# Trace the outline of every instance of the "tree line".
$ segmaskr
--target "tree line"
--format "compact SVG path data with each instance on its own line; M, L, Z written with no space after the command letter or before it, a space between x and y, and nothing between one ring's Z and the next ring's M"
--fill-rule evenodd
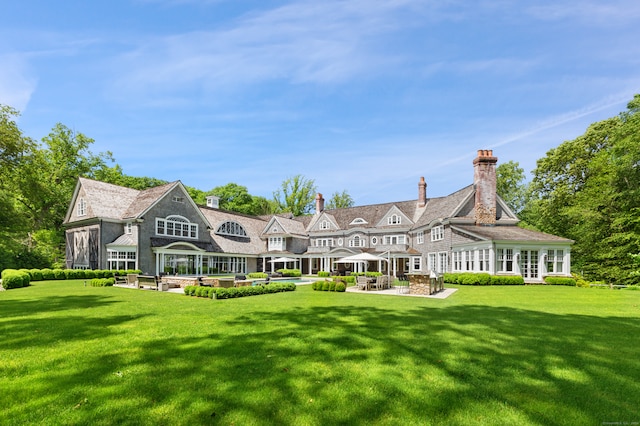
M637 283L640 247L640 95L635 95L625 110L616 116L593 124L579 137L562 143L539 159L529 181L517 162L509 161L498 165L497 191L521 219L521 226L573 239L572 260L574 271L590 279L618 283ZM94 140L59 123L38 142L22 133L16 122L19 112L8 106L0 105L0 269L25 267L34 268L61 265L64 259L64 231L61 226L77 181L80 176L141 190L167 183L152 177L136 177L125 175L110 151L96 154L89 151ZM250 194L247 188L234 182L205 191L190 187L186 188L197 204L205 204L207 195L218 195L220 208L250 215L264 215L287 212L297 216L312 212L317 191L314 180L301 175L286 178L270 199ZM353 207L354 201L347 191L333 193L325 207L330 208Z

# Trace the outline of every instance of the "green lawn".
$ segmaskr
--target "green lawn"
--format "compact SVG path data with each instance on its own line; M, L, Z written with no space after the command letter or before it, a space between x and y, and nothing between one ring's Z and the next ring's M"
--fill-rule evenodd
M85 287L81 281L37 282L27 288L0 292L0 424L125 424L348 425L475 424L600 425L607 422L640 422L640 292L543 286L501 287L462 287L446 300L345 293L314 292L306 285L292 292L217 301L174 294L106 287Z

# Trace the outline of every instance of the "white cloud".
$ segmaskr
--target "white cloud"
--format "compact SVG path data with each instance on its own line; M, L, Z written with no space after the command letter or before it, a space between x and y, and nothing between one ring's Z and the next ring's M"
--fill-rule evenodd
M0 68L0 103L10 106L23 113L26 108L37 85L37 79L34 75L28 62L24 56L15 54L0 55L0 62L2 65Z

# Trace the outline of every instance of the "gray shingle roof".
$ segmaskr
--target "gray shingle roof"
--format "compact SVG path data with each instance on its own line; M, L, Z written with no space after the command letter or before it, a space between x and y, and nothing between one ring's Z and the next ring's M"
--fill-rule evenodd
M97 181L85 178L79 178L79 184L84 192L82 196L86 199L88 207L87 216L82 219L93 218L106 218L121 219L124 215L126 211L136 198L140 191L111 184Z
M469 234L478 236L483 239L497 241L527 241L540 242L563 243L572 243L572 240L557 236L527 229L521 228L517 226L487 226L465 225L456 225L451 228L457 229Z
M228 211L200 206L200 210L210 223L212 227L210 234L215 244L219 248L218 252L257 255L262 253L267 250L264 241L259 238L267 223L264 219ZM243 237L215 234L220 225L229 221L236 222L242 226L247 234L247 238Z

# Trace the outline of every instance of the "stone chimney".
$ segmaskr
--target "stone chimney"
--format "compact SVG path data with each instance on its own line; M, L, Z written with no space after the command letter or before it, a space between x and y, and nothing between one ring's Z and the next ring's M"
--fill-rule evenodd
M498 160L493 154L492 150L478 150L478 156L473 160L474 170L474 184L476 192L475 197L475 219L476 225L494 225L496 222L496 164Z
M427 183L425 181L424 177L421 177L418 186L418 208L421 208L425 206L427 197L426 194Z
M316 214L320 214L324 209L324 201L325 201L321 193L318 193L315 200L316 204Z

